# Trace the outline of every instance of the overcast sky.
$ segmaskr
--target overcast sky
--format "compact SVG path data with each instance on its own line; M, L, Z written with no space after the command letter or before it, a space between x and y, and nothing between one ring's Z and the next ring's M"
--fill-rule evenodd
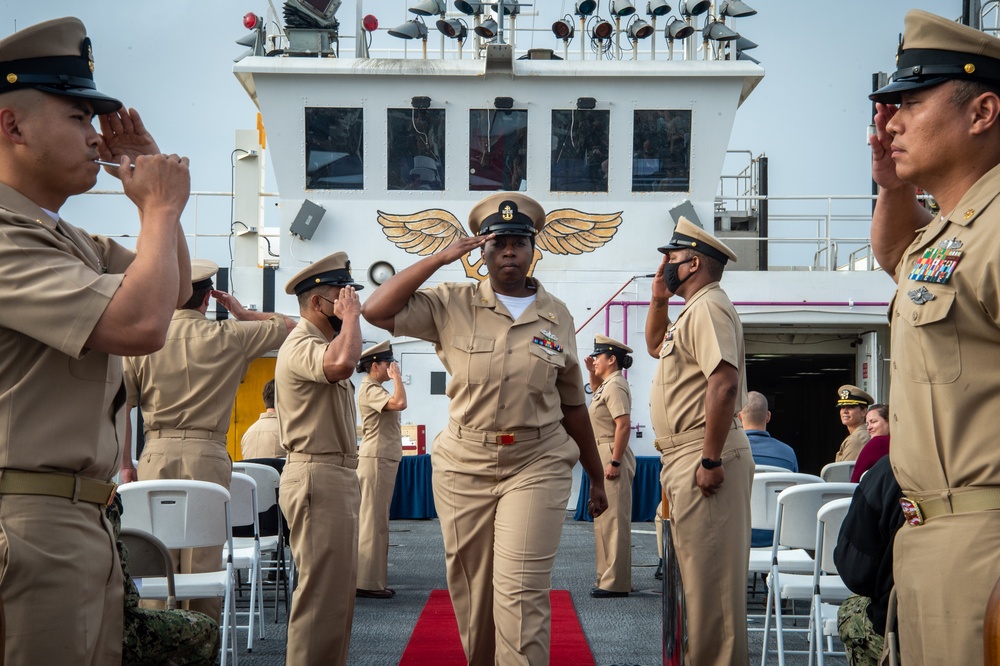
M906 10L919 7L953 19L961 16L961 0L843 0L839 2L817 2L809 0L745 0L760 13L735 22L736 29L760 45L751 54L764 65L767 75L739 112L729 148L769 155L771 194L867 194L870 188L865 132L871 117L868 99L873 71L893 71L895 48ZM162 2L93 0L0 0L0 37L41 20L74 14L83 20L93 41L98 88L139 109L162 149L190 156L195 190L229 190L230 160L235 130L255 127L256 110L232 74L233 59L245 50L234 41L246 34L241 17L247 12L266 13L267 0L166 0ZM536 47L561 48L548 29L552 22L573 9L571 0L535 0L538 17L522 16L519 26L539 28L532 38ZM384 30L413 17L404 10L410 3L399 0L363 0L363 11L378 16L381 28L374 37L373 49L400 45ZM345 0L338 15L344 34L353 33L356 0ZM353 41L345 40L345 55L353 55ZM601 13L607 16L609 0L601 0ZM110 187L115 182L103 176L99 186ZM667 50L660 31L658 53ZM646 0L635 2L642 13ZM281 0L273 0L280 12Z

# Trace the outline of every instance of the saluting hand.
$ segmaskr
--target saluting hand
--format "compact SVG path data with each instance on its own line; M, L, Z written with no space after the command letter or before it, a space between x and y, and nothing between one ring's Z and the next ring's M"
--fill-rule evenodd
M387 368L387 373L390 379L396 380L401 377L401 373L400 368L398 362L394 361L389 364Z
M211 296L228 311L232 314L235 319L242 320L249 311L233 296L226 292L219 290L211 290Z
M668 257L664 255L662 260L654 275L651 288L651 295L653 300L658 301L668 301L674 294L667 289L664 277L664 272Z
M452 243L444 249L440 251L437 255L446 265L460 259L475 249L481 247L488 241L496 237L495 233L485 236L468 236L460 238Z
M585 366L590 374L594 374L595 370L594 357L590 356L585 356L584 358Z
M123 106L118 111L98 116L101 130L101 142L99 149L102 160L120 163L122 157L128 157L131 164L139 155L153 155L161 153L155 141L144 125L138 112L134 109L127 109ZM119 179L121 168L105 167L105 172Z
M334 303L334 314L343 320L352 317L356 319L360 317L360 313L361 309L360 300L354 287L346 286L341 289L338 297Z
M895 189L906 184L896 174L896 165L892 157L891 145L893 140L893 135L885 128L889 122L898 110L897 105L876 103L876 115L874 116L875 134L868 136L868 142L872 149L872 179L882 187L888 189Z

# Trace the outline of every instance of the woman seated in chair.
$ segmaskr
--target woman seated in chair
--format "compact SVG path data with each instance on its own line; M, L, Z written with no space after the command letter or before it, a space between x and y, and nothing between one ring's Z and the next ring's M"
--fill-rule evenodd
M888 404L874 404L868 408L866 416L866 427L870 437L858 457L850 481L855 483L859 482L862 475L867 471L880 459L889 454L890 438L888 415Z

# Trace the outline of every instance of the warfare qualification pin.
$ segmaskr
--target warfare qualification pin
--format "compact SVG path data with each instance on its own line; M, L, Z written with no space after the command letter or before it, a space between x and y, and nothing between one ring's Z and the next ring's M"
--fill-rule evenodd
M907 295L915 304L920 305L935 299L935 295L927 290L925 286L921 286L917 289L907 291Z

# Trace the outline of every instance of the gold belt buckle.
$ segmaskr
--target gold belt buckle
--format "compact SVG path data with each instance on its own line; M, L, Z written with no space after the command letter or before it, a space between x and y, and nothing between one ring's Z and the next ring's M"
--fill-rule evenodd
M500 446L504 446L511 445L515 443L515 435L512 433L498 433L496 436L496 443Z
M918 504L914 501L907 498L903 497L899 500L906 521L911 525L918 526L924 523L924 518Z

